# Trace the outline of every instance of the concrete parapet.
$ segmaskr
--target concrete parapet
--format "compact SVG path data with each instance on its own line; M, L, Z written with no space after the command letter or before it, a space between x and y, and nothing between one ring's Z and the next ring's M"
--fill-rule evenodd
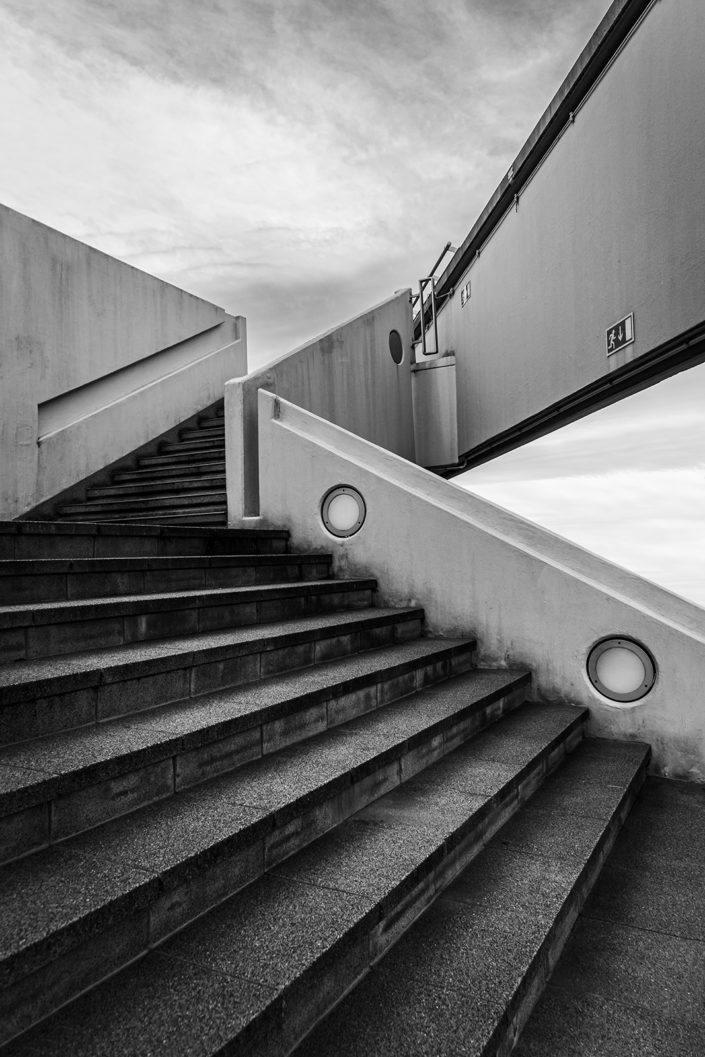
M245 517L256 517L259 512L259 465L257 441L258 391L265 388L301 405L342 427L409 460L413 460L415 450L412 406L410 360L412 318L409 291L405 289L363 313L246 377L233 379L225 386L226 455L229 524L236 525ZM391 355L389 341L392 330L398 333L403 351L402 363L397 364Z
M702 609L540 527L462 489L267 392L260 392L259 439L261 464L267 468L260 482L262 523L289 527L294 546L333 550L335 570L349 575L364 569L382 584L384 604L423 604L430 633L448 635L477 633L481 663L531 667L536 693L540 699L565 701L590 707L592 733L651 743L654 769L667 776L705 781L705 713L702 706L702 687L705 682L705 638ZM597 641L610 635L632 637L649 649L656 660L657 679L648 695L630 706L613 704L595 690L585 673L588 654ZM327 532L320 517L321 499L338 484L359 490L366 505L366 518L358 533L341 539Z
M0 470L0 516L14 519L221 398L225 379L246 372L246 339L245 320L45 226L6 207L0 206Z

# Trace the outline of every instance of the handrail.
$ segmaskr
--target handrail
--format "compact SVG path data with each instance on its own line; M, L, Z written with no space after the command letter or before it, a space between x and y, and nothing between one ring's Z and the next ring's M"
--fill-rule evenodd
M437 259L427 275L419 280L419 293L411 298L412 313L416 304L420 305L419 311L413 320L413 329L415 334L418 327L421 336L411 342L414 347L421 342L423 356L433 355L438 353L437 309L436 311L437 297L435 290L435 274L441 262L448 252L456 253L456 248L449 240L443 248ZM434 348L429 352L427 348L425 320L429 307L434 334ZM431 294L426 304L424 300L425 288L430 285Z

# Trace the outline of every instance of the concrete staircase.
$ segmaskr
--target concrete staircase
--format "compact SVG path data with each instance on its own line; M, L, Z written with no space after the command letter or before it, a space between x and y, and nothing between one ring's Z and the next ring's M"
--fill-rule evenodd
M227 523L223 402L222 402L112 467L106 481L88 485L79 498L69 497L56 508L52 516L61 521L108 522L155 524L196 524L223 525Z
M529 704L530 673L474 667L475 641L424 639L422 609L377 607L373 578L334 579L329 554L291 554L285 532L110 522L104 524L31 522L0 523L0 893L0 1038L2 1055L145 1055L298 1054L507 1053L536 1000L644 778L648 747L583 740L586 711L562 705Z

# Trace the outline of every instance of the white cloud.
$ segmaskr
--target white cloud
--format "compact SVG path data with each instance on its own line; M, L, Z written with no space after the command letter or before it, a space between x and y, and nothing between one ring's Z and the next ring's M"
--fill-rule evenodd
M448 238L461 241L601 14L604 0L516 4L479 2L457 6L450 19L420 0L381 0L373 5L300 0L242 5L186 0L54 0L0 0L0 59L3 82L0 122L4 158L0 196L7 204L246 316L254 361L282 352L418 277Z
M705 364L674 377L456 478L456 483L658 583L705 607Z

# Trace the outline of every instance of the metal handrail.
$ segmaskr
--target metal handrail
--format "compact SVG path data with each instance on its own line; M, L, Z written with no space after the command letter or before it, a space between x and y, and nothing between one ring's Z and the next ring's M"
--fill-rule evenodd
M421 337L411 343L415 345L421 343L423 356L438 354L437 301L435 290L435 273L444 257L449 252L456 253L456 249L449 240L444 247L428 275L419 280L419 293L412 297L412 312L417 303L420 307L418 315L414 320L414 327L418 323L420 329ZM434 347L431 351L427 351L425 318L427 309L424 299L425 288L430 285L431 291L428 301L431 313L431 322L434 332Z

